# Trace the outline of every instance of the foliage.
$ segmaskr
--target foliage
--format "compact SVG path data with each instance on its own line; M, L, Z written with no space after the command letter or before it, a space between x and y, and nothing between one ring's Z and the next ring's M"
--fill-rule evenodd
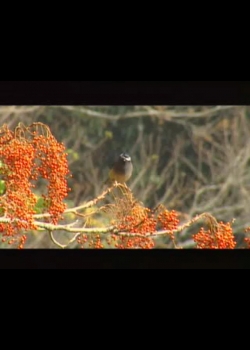
M4 217L9 218L10 222L0 223L0 232L2 232L3 240L7 239L10 244L19 242L19 247L22 248L27 237L25 234L20 234L24 230L36 230L37 226L33 219L37 202L37 198L32 191L38 178L43 178L48 182L47 193L42 195L44 202L44 208L50 214L49 219L52 223L56 224L67 206L63 201L68 192L66 177L69 171L63 144L59 144L50 132L49 128L42 124L36 123L26 127L20 123L14 132L8 129L6 123L0 130L0 156L2 165L0 169L0 173L4 180L6 188L4 193L0 198L0 205Z

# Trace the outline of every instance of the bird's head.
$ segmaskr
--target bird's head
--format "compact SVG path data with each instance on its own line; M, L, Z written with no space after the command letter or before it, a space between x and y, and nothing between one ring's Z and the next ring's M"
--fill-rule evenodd
M126 162L130 162L131 161L131 157L126 153L121 153L119 157L122 161Z

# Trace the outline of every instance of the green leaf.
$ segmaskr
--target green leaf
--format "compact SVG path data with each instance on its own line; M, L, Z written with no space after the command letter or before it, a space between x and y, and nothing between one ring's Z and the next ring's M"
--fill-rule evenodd
M43 209L45 208L45 202L43 198L41 197L40 196L37 200L36 204L34 209L37 214L39 214L43 213Z
M4 180L0 180L0 195L3 195L5 192L6 188L5 181Z
M68 156L69 155L71 155L73 159L73 160L77 161L79 158L79 154L73 150L71 149L67 149Z
M113 135L112 131L110 131L106 130L105 133L105 138L110 139L114 138L113 137Z

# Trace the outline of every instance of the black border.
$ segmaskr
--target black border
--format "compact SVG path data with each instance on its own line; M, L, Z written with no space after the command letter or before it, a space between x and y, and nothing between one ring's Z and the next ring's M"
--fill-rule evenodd
M242 249L234 250L222 250L178 249L172 250L168 249L138 250L118 250L114 249L110 250L106 249L100 250L89 250L75 249L59 250L55 249L42 250L38 249L26 250L2 249L0 252L0 269L12 268L19 269L110 269L190 269L234 269L238 268L245 269L250 269L250 251Z
M22 105L26 104L31 105L85 105L83 104L92 105L142 105L156 105L160 104L167 105L221 105L225 104L234 105L245 105L250 103L250 81L0 81L0 105Z

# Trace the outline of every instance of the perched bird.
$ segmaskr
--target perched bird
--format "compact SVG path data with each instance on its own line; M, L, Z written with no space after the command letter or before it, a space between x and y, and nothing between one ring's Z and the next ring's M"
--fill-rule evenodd
M133 169L133 166L131 161L131 157L126 153L121 153L117 160L114 163L111 169L110 168L108 179L103 183L106 184L111 184L116 181L120 183L124 183L131 177Z

